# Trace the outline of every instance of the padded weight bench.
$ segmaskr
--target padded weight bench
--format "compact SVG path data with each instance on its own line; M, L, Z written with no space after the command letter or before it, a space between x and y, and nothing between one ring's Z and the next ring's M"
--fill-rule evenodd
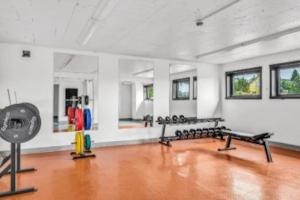
M243 141L260 145L263 145L264 147L265 152L266 156L268 162L272 162L272 157L268 142L266 139L268 139L274 134L272 133L268 133L254 134L238 132L234 131L223 130L221 131L225 134L223 135L228 135L226 143L224 148L219 148L218 151L234 150L237 148L235 147L231 147L231 140L233 139Z

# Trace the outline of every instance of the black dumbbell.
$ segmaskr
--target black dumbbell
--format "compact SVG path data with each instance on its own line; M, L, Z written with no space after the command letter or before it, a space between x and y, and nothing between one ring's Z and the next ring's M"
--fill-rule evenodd
M162 124L163 123L163 119L160 115L157 119L158 124Z
M178 116L177 115L173 115L172 118L173 123L175 123L175 125L178 121Z
M215 130L216 129L212 128L207 129L210 131L208 133L210 137L215 137Z
M179 118L180 123L186 123L187 121L187 120L184 115L180 115Z
M166 115L165 120L168 125L170 122L171 121L169 116L167 116Z
M190 129L189 133L190 131L189 135L189 138L194 139L196 138L196 130L194 129Z
M201 138L202 136L202 129L200 128L199 127L196 131L196 136L197 138Z
M220 127L215 127L214 129L217 131L221 131L223 129Z
M214 130L215 134L217 134L221 133L222 129L219 127L215 127Z
M182 131L178 130L176 130L175 135L176 136L180 139L181 139L183 134L182 135Z
M183 137L184 139L188 139L189 135L189 131L187 130L183 130Z
M216 127L215 130L216 137L220 137L222 140L224 136L224 133L221 131L225 129L222 129L222 127Z
M202 135L206 137L209 136L209 129L207 128L203 128L202 131Z

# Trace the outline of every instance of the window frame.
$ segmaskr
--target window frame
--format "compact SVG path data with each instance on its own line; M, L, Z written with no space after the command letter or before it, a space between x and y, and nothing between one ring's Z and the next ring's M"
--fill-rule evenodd
M191 88L190 84L191 86L190 81L190 77L186 77L186 78L173 79L172 82L172 100L190 100L190 86ZM188 97L178 97L178 87L179 89L178 85L180 85L177 83L182 82L184 81L184 82L188 82L189 86L188 84L189 88L188 86ZM174 92L174 84L176 84L176 89ZM175 91L175 96L174 94Z
M270 86L269 90L270 94L270 99L300 99L300 94L286 94L284 95L280 94L279 73L281 68L282 69L294 68L298 66L300 69L300 60L297 61L287 62L283 63L273 64L269 66L270 68ZM275 89L275 94L273 94L273 89ZM273 76L273 71L276 74L274 75ZM273 85L273 80L275 81L274 83Z
M263 95L262 86L262 68L260 65L259 67L249 68L232 71L225 72L225 99L241 99L258 100L262 99L262 93ZM234 96L233 93L233 76L235 75L239 75L248 74L251 73L257 73L260 79L260 84L259 88L260 90L260 94L258 95L248 95ZM229 77L229 82L228 80Z
M154 93L153 96L153 98L152 99L148 97L148 91L147 93L148 88L152 87L152 88L154 91L153 84L148 84L143 86L144 90L144 100L153 101L154 97Z
M197 81L197 76L194 76L193 79L193 100L197 100L197 94L198 96L197 87L197 83L198 79ZM196 93L195 90L195 81L196 83Z

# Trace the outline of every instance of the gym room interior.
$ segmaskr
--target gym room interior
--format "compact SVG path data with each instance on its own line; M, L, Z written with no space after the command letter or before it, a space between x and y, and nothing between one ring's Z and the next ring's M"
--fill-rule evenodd
M0 199L9 200L226 200L300 200L300 125L300 0L100 0L2 0L0 7Z

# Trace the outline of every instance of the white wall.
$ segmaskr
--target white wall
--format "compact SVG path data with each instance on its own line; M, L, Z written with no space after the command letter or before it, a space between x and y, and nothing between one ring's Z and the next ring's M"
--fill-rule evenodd
M193 77L197 76L197 70L192 70L194 71L190 71L172 74L170 76L169 92L170 106L170 115L183 115L187 117L196 117L197 115L197 100L193 99ZM181 78L190 78L190 99L188 100L173 100L172 95L172 86L173 80L179 79L183 79Z
M221 117L221 103L220 96L221 98L220 83L220 67L219 65L207 64L202 63L197 66L198 71L197 69L198 76L197 81L198 87L197 114L198 118L202 118Z
M18 98L20 102L30 102L36 105L40 110L42 121L42 125L40 133L31 141L23 145L26 147L39 147L53 145L52 146L65 144L56 140L55 134L52 134L52 127L53 119L52 121L53 103L53 55L52 50L47 48L18 45L0 44L0 71L0 107L4 107L8 105L6 89L9 88L17 92ZM24 58L21 56L24 49L28 50L32 50L31 58ZM8 148L8 144L1 139L0 140L0 146L1 150Z
M135 82L137 83L133 83L130 85L124 85L120 84L119 99L119 118L122 119L129 119L127 118L136 119L143 119L144 116L150 114L148 115L153 115L153 101L144 99L144 85L139 82Z
M119 99L119 118L122 119L132 118L131 112L132 96L132 90L131 85L124 85L121 83L120 82Z
M144 97L144 84L138 81L137 81L132 84L132 96L131 101L132 99L131 109L132 107L131 114L131 118L134 119L143 119L144 116L150 114L148 115L153 115L153 102L149 100L145 100Z
M284 53L261 57L238 62L225 64L221 72L222 82L222 105L223 115L226 120L226 123L230 128L242 131L247 131L256 133L265 132L274 132L275 136L271 140L278 142L296 145L300 145L300 128L299 124L300 120L299 116L300 110L300 99L288 99L284 100L278 99L269 99L269 65L272 64L300 60L300 51L293 51ZM228 71L247 68L257 67L258 66L263 66L263 100L225 100L225 77L224 73Z
M153 102L154 112L153 116L155 120L159 116L169 116L169 62L162 60L155 60L154 65L154 84L153 88L154 92L154 98Z
M18 93L18 101L31 102L39 107L42 120L42 125L40 133L32 140L22 145L22 148L35 148L70 145L74 138L74 134L70 133L64 133L54 134L52 129L53 123L53 56L54 52L88 55L99 57L99 63L97 97L98 112L99 128L97 131L90 131L92 138L96 143L103 142L108 142L138 140L150 139L159 137L161 132L161 127L156 124L154 128L132 129L118 129L119 80L118 69L118 65L119 59L146 59L119 55L96 53L66 49L58 49L18 44L10 44L0 43L0 94L2 98L0 98L0 107L4 107L8 105L6 89L10 88ZM154 117L169 115L169 65L175 61L167 60L153 59L155 76L154 81L154 99L153 103L154 113ZM32 58L22 58L21 55L23 49L31 50ZM0 151L9 149L9 144L0 138ZM178 127L174 126L167 129L167 134L174 134L174 130Z

